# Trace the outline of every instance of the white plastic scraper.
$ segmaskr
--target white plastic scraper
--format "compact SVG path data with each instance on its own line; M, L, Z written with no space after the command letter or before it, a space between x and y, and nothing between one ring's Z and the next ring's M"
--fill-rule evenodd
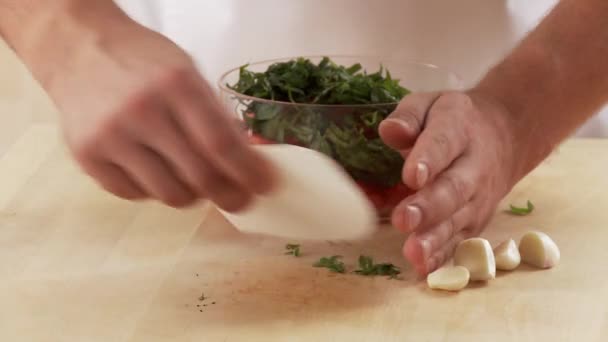
M245 211L234 214L219 210L241 232L262 234L294 239L313 240L352 240L365 238L372 234L378 226L376 213L373 206L345 171L333 160L324 154L308 149L291 145L260 145L255 147L275 165L279 172L279 185L273 193L256 198L253 204Z

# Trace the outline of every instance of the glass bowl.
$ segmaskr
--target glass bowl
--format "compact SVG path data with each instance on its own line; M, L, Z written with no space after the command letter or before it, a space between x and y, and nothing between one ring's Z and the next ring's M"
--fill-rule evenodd
M254 144L271 144L278 143L291 144L313 149L326 154L338 162L353 178L376 208L380 222L385 222L389 219L392 211L398 203L413 192L401 181L401 172L404 161L399 153L390 149L382 143L377 130L378 124L396 108L398 102L374 104L313 104L276 101L248 96L232 90L228 85L234 85L239 79L240 66L223 74L219 81L221 97L230 110L242 121L247 129L250 142ZM346 67L359 63L368 73L376 72L381 66L390 71L392 78L400 80L400 84L412 92L462 89L462 80L454 73L431 64L421 63L389 58L354 56L327 56L335 63ZM298 57L255 62L248 65L248 71L263 72L271 65L278 62L287 62ZM320 62L324 56L301 56L315 63Z

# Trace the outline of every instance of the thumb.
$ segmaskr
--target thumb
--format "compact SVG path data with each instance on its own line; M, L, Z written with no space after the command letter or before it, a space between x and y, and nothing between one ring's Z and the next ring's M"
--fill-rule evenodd
M379 133L384 143L396 150L404 150L409 148L413 145L423 128L427 113L441 94L438 92L430 93L414 93L406 96L399 104L393 113L392 113L379 125Z

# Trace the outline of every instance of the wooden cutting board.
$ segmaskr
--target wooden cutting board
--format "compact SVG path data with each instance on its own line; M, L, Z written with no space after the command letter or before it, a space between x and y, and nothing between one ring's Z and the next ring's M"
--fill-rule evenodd
M370 241L352 244L336 242L308 243L302 245L302 257L283 255L286 241L236 233L213 208L205 205L181 212L153 204L137 204L118 200L100 191L70 160L53 125L35 125L28 130L0 159L0 341L421 341L605 341L608 337L608 251L608 141L572 140L519 185L501 206L532 200L538 209L529 217L513 217L499 212L484 235L494 244L508 237L518 238L532 227L548 232L562 249L562 263L555 269L540 272L524 267L514 272L501 274L487 286L474 286L458 294L431 291L418 281L400 255L404 237L388 226ZM318 257L341 253L350 268L361 253L395 263L404 269L403 280L329 274L326 270L310 267Z

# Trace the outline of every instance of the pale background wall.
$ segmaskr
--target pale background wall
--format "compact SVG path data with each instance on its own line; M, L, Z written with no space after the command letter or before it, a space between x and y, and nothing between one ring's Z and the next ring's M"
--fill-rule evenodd
M555 4L557 0L374 0L138 0L121 0L122 4L128 12L144 23L168 35L194 55L208 79L214 81L223 70L250 61L269 58L307 54L373 54L427 61L450 68L462 75L468 84L472 83L505 54ZM0 152L32 121L55 121L55 112L49 100L6 46L0 42L0 124L3 133L0 137ZM589 124L582 132L593 135L606 135L608 130L598 125Z

